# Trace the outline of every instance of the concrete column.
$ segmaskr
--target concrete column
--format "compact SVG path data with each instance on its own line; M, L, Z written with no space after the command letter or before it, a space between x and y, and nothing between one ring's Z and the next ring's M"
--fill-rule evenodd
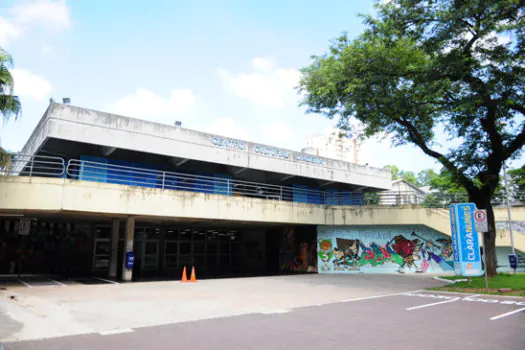
M109 277L113 278L117 278L118 256L119 234L120 224L120 220L116 219L112 222L111 245L111 256L109 273Z
M126 223L125 246L123 253L122 262L123 266L122 271L122 281L132 281L132 269L126 269L126 251L133 251L134 236L135 226L135 219L132 217L128 217Z

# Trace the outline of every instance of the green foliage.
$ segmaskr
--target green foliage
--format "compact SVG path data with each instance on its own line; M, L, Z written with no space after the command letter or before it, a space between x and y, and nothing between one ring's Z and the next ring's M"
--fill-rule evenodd
M365 205L378 205L380 201L380 194L376 192L366 192L364 195L364 201Z
M417 174L417 179L418 183L422 186L431 186L432 180L440 175L433 170L431 169L426 169L421 171Z
M418 181L414 172L401 170L396 166L394 165L387 165L382 168L386 169L390 169L392 176L392 180L394 180L403 179L412 184L416 186L420 186L419 182Z
M12 94L14 85L12 76L8 69L12 64L12 57L4 50L0 47L0 113L4 120L14 117L16 119L21 114L21 105L18 97ZM0 147L0 167L6 167L12 157L4 149Z
M496 276L489 278L489 294L496 294L498 293L493 291L501 288L509 288L520 293L516 295L525 296L525 275L521 274L509 274L501 273ZM485 288L484 276L477 277L471 277L471 283L469 286L468 282L459 282L442 287L432 288L432 289L453 291L466 292L471 292L475 289L475 293L485 293L481 289ZM465 277L459 276L443 276L442 278L451 280L466 279Z
M507 171L508 176L509 188L509 196L515 201L525 202L525 164L520 168Z
M309 112L321 113L330 118L337 118L339 126L344 129L350 125L350 119L355 118L363 122L365 136L386 132L393 137L395 144L412 143L443 164L455 182L464 187L473 201L487 203L495 192L503 160L517 156L525 141L525 126L522 119L525 114L525 19L522 2L517 0L470 1L426 0L395 0L377 5L378 17L365 16L366 31L353 41L344 34L333 42L325 56L313 56L313 64L303 69L299 89L304 95L303 104L309 106ZM435 133L442 128L455 145L442 154L436 147ZM509 43L496 41L498 36L511 39Z
M5 119L13 117L17 118L21 112L21 106L18 97L12 95L14 85L12 76L8 69L12 64L12 57L4 50L0 47L0 112Z
M490 231L486 238L489 275L496 275L495 238L495 223L491 202L499 185L499 174L505 161L518 156L525 142L525 5L523 0L478 0L462 1L440 0L393 0L376 3L377 17L365 16L366 30L353 41L345 33L333 42L326 54L313 57L313 64L301 70L302 75L298 88L304 97L303 102L311 113L320 113L330 118L337 118L339 127L347 130L353 117L363 123L365 137L386 132L397 145L409 143L421 148L424 153L440 162L448 171L454 182L466 190L470 200L480 208L489 210ZM447 137L447 149L441 151L435 137L442 129Z
M392 178L392 180L395 180L399 179L399 169L397 166L393 165L387 165L383 167L383 169L388 170L388 168L391 172Z

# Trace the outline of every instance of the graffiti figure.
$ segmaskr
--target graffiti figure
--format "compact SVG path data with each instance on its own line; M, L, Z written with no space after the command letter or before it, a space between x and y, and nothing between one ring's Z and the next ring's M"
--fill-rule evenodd
M358 240L353 240L338 238L336 238L337 244L337 248L334 248L334 255L336 258L333 262L339 269L352 266L351 270L358 270L357 263L360 257L359 255L360 241Z
M412 269L412 266L415 266L415 260L419 259L419 256L413 256L416 248L416 244L411 240L409 240L402 235L396 235L389 244L394 252L399 255L400 255L403 260L398 270L399 273L404 273L405 266Z
M448 259L452 258L453 253L452 246L452 241L451 239L439 238L441 239L437 239L436 241L441 244L441 252L440 254L443 258Z
M443 270L448 271L453 270L453 266L445 260L448 259L452 256L452 243L450 239L440 239L436 240L442 245L439 245L434 242L430 240L426 240L422 237L418 235L414 232L412 232L411 236L415 236L423 240L424 244L422 248L422 254L423 260L421 264L421 269L417 272L425 272L433 261L439 265Z
M319 242L319 246L318 255L319 257L323 263L323 267L322 270L326 271L330 271L329 264L333 256L332 243L330 240L322 240Z

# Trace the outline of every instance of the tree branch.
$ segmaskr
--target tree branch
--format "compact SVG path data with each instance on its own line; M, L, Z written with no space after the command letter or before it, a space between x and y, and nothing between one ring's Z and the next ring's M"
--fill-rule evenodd
M520 113L525 116L525 106L520 105L515 103L511 103L509 107L511 109L515 111Z
M424 153L434 158L444 165L451 173L455 177L456 177L469 193L474 192L476 188L471 180L470 180L462 173L459 170L451 161L442 154L429 148L420 132L416 128L413 124L406 120L401 118L395 118L394 120L399 124L406 128L412 141L419 147L423 150Z
M505 151L502 138L500 134L497 129L496 123L497 103L496 103L488 97L486 100L487 110L486 117L480 120L483 130L488 134L491 145L492 152L488 154L487 161L487 168L491 174L495 174L499 173L501 166L501 160L504 159Z
M515 152L521 148L525 143L525 124L524 124L521 131L509 144L505 149L505 155L504 160L508 159Z

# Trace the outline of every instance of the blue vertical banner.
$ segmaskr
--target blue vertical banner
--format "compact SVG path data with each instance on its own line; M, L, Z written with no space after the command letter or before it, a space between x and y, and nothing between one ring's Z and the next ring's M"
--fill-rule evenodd
M479 276L483 274L482 267L478 234L475 229L474 213L476 209L475 203L464 203L450 206L450 216L452 235L452 242L454 253L454 259L455 271L457 275L466 276Z
M452 204L449 209L450 217L450 221L452 237L452 244L454 263L454 270L456 275L461 275L460 268L460 262L459 253L460 251L458 243L457 223L456 220L456 213L457 205Z

